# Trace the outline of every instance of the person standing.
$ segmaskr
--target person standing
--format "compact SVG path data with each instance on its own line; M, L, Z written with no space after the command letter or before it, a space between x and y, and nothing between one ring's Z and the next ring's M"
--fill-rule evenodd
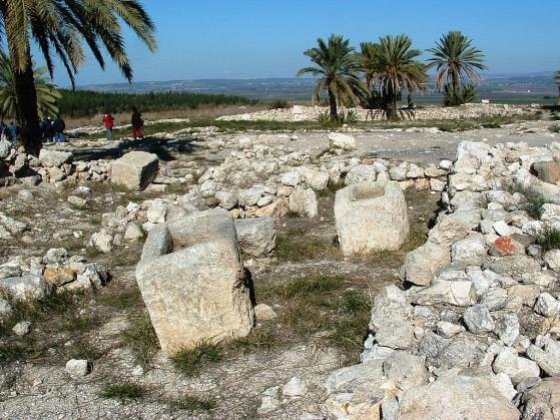
M114 118L111 113L105 113L103 117L102 122L104 126L106 129L106 134L107 140L112 140L112 132L114 125Z
M133 107L132 110L133 112L131 117L131 121L133 132L132 134L134 139L135 140L144 138L144 136L142 128L144 125L144 121L141 114L136 107Z
M9 130L12 144L15 144L17 139L18 129L13 120L10 124L9 126Z
M63 119L62 119L60 115L59 114L55 120L54 120L53 124L54 138L55 142L64 142L64 137L65 123Z

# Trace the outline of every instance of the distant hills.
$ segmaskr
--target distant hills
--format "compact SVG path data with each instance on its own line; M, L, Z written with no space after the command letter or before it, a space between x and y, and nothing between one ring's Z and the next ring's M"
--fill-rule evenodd
M311 97L314 85L314 80L309 78L263 78L261 79L209 79L189 80L155 81L127 83L88 85L79 86L79 89L106 92L135 93L166 92L187 92L211 94L237 95L266 101L276 99L282 99L296 101L308 101ZM480 88L480 96L498 102L515 103L548 102L553 100L558 91L553 81L553 72L540 72L525 74L487 74L483 76ZM432 80L428 87L428 92L422 95L417 95L416 102L435 102L441 100Z

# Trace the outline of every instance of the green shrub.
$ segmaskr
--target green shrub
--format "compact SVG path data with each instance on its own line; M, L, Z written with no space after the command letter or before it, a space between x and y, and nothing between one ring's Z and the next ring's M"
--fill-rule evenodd
M272 110L275 109L287 109L291 107L288 101L284 100L273 100L275 101L271 102L268 108Z
M461 87L456 90L451 85L447 85L445 90L444 106L458 106L462 105L466 103L475 101L477 93L475 85L468 84Z
M548 131L554 133L560 133L560 125L556 124L554 124L548 127Z

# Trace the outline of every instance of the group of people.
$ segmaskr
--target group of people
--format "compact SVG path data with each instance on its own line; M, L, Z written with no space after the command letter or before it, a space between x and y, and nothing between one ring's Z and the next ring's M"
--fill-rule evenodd
M64 131L66 127L64 121L60 115L53 120L49 117L44 117L40 122L40 127L41 135L43 142L64 142L65 140Z
M143 131L144 121L141 114L135 106L132 109L131 123L132 127L132 135L134 140L143 139L144 137ZM102 119L102 122L106 130L106 136L107 140L112 140L113 136L113 129L115 125L115 120L114 116L110 113L105 113Z
M6 125L3 121L1 122L0 123L0 139L3 141L9 141L13 144L15 144L19 133L19 128L13 121L8 125Z

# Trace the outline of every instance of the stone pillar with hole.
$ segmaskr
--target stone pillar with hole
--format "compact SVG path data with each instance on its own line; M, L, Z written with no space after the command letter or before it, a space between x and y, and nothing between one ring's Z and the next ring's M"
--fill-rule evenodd
M406 240L409 232L409 224L406 201L400 186L394 182L366 182L352 185L338 191L335 200L335 215L336 227L343 256L361 255L381 251L394 251L400 249Z

